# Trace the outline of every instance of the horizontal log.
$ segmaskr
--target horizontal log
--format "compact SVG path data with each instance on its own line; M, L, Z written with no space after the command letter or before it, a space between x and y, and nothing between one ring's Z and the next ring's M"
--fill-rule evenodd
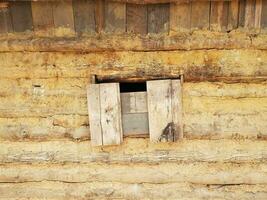
M222 199L226 200L239 199L255 199L264 200L267 196L267 192L266 185L217 185L213 186L182 183L162 184L151 184L147 183L137 184L127 184L111 182L91 182L79 183L57 182L44 181L40 183L31 182L19 183L16 184L12 183L4 183L0 184L1 197L4 199L24 199L31 200L42 199L63 200L68 199L72 200L97 199L179 199L183 200L194 199L198 200L213 199Z
M267 74L267 51L257 50L206 50L204 51L172 51L150 52L114 52L92 53L85 54L79 53L49 53L45 52L25 53L20 52L16 53L0 53L0 60L5 60L1 64L1 71L0 78L9 78L13 79L22 78L64 78L89 78L93 74L107 76L111 79L113 78L126 79L130 77L156 77L160 78L165 77L176 76L183 73L185 81L199 81L214 80L221 77L229 78L234 80L244 77L249 77L252 82L258 76L264 77L262 81L266 80Z
M154 165L138 164L127 164L123 165L113 164L96 164L92 163L84 164L65 164L61 165L57 164L26 164L6 164L0 166L0 184L8 182L12 183L54 181L74 183L81 182L109 182L132 183L150 183L154 184L171 183L180 183L187 182L187 183L212 185L235 184L267 184L267 163L245 163L241 164L225 163L224 164L216 163L192 162L194 163L163 163Z
M100 163L122 163L129 164L129 162L134 163L155 163L198 162L245 163L266 162L267 157L267 153L266 149L267 141L245 140L185 140L174 143L153 143L149 142L149 139L135 138L125 138L121 146L109 146L98 148L91 147L90 141L75 142L60 140L62 141L36 142L1 142L0 155L0 163L12 163L16 162L31 163L87 163L91 163L95 162Z
M117 36L107 34L81 37L75 37L71 36L67 38L55 37L41 37L20 35L10 36L4 36L0 37L0 52L76 52L84 52L127 51L149 51L184 50L217 49L252 49L267 50L266 40L266 33L256 34L244 33L240 32L226 33L196 31L192 33L175 33L168 35L133 35L129 34L115 35Z

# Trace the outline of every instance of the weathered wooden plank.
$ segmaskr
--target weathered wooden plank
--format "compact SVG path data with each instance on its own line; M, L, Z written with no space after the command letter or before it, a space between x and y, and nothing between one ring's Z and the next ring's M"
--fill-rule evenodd
M203 30L209 29L210 11L210 2L192 2L191 17L191 28L192 30L197 29L205 29Z
M169 28L170 4L156 4L154 5L148 5L148 33L167 33L169 32Z
M216 31L226 31L227 29L228 22L228 18L229 8L228 10L229 3L227 2L211 2L210 22L210 29Z
M122 33L126 31L126 4L122 3L111 2L107 1L106 3L105 1L105 31L109 33Z
M148 113L131 113L129 114L122 114L122 118L123 134L124 136L137 135L142 135L147 134L149 133L148 120Z
M53 9L53 7L52 2L38 2L34 1L31 3L32 9L32 13L34 30L37 31L44 30L44 31L50 28L54 28Z
M100 84L100 103L101 123L103 138L103 145L111 145L120 144L122 141L122 130L121 109L121 104L120 97L119 84L117 83L102 83L104 84Z
M256 0L255 5L255 28L259 29L261 28L261 24L262 10L262 5L263 7L262 1L265 1L263 0ZM267 12L266 9L265 12Z
M31 6L31 2L11 2L10 4L13 28L15 32L23 32L27 30L32 30L33 25L32 22L32 15Z
M245 16L246 4L246 0L239 0L239 12L238 23L238 27L244 27L245 25Z
M239 9L239 0L233 0L229 2L229 6L228 21L228 28L226 29L231 30L236 29L238 27L238 23Z
M148 107L149 125L149 129L150 139L152 142L156 142L160 141L161 136L167 134L168 134L169 125L173 122L172 119L172 105L171 84L171 80L158 80L156 81L147 81L147 103ZM164 133L166 129L167 133Z
M88 106L89 120L90 128L90 132L92 145L96 146L103 145L103 140L101 122L101 117L100 98L100 85L98 84L91 84L89 85L88 86L87 93L87 97L88 103L87 101Z
M127 4L127 32L130 32L140 34L147 34L148 28L147 9L147 5L129 4Z
M172 103L171 107L172 111L172 118L174 125L174 137L175 135L174 141L176 141L178 139L182 139L183 137L183 122L182 118L183 114L182 103L182 93L183 93L182 89L181 80L171 80L171 86L172 92L171 90L172 98Z
M0 34L5 33L12 32L13 29L11 19L9 7L9 4L6 2L2 3L0 3Z
M267 28L267 1L262 1L262 10L261 23L261 27L264 28L262 29Z
M74 30L74 18L73 13L72 0L63 0L61 1L57 1L53 3L53 9L54 23L56 28L65 27L63 28L68 28Z
M191 6L191 2L187 3L179 4L173 4L175 3L170 4L170 31L190 31L190 24Z
M74 20L75 24L75 30L80 34L86 32L90 33L94 33L96 29L95 16L95 1L93 0L87 1L89 0L75 0L73 3Z
M99 33L103 31L104 30L105 16L105 0L99 0L95 1L95 18L96 28L96 32Z
M122 112L123 114L136 113L142 113L147 112L147 93L145 92L133 92L129 93L121 93L121 100Z

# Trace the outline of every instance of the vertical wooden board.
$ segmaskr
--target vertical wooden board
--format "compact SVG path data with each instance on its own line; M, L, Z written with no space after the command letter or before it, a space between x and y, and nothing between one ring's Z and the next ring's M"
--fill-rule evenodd
M27 30L32 30L33 26L32 21L31 2L27 1L28 2L12 2L10 3L12 22L13 26L13 30L16 32L23 32Z
M122 129L121 110L121 106L120 95L119 84L117 83L103 83L105 84L100 84L100 100L101 118L101 122L103 138L103 145L113 145L120 144L122 141Z
M142 113L147 112L147 93L145 92L132 92L128 93L121 93L121 102L122 112L123 114L134 113Z
M191 28L192 30L197 29L202 29L206 30L209 29L210 6L210 2L208 1L195 1L197 2L192 2L191 17Z
M52 2L40 1L33 2L35 1L33 1L31 5L32 7L32 14L34 30L38 30L36 31L42 30L46 30L50 28L54 28L53 11Z
M170 9L170 4L168 3L166 4L152 4L148 5L148 33L168 33L169 31L169 27Z
M245 25L245 12L246 4L246 0L239 0L239 16L238 23L238 27L244 27Z
M174 124L175 136L175 140L178 139L182 139L183 137L183 126L182 117L183 113L182 106L182 90L181 81L179 80L173 80L171 81L172 87L172 119Z
M148 109L149 123L149 127L150 141L154 142L158 142L165 129L168 125L170 123L172 123L172 104L171 97L172 99L171 90L171 80L160 80L156 81L147 81L147 101Z
M91 142L93 146L98 146L103 145L102 130L101 125L101 121L100 98L100 85L98 84L89 84L87 90L87 98L88 106L89 120L90 132L91 138Z
M53 2L53 9L54 23L56 28L62 27L67 28L74 30L74 20L73 13L72 0L60 0L62 1L57 1Z
M95 32L96 27L95 24L95 1L93 0L87 1L89 0L75 0L73 3L73 10L74 14L75 28L76 32L80 33L87 32L91 33Z
M239 0L233 0L229 2L229 6L228 21L228 28L226 29L231 30L236 29L238 26L238 18L239 4Z
M216 31L225 31L227 30L228 20L228 10L229 2L223 1L218 1L220 2L214 1L216 2L212 1L211 4L210 21L210 29Z
M106 1L105 4L105 31L109 33L122 33L126 31L126 4L124 3L120 3L108 1Z
M254 21L255 25L255 28L259 29L261 26L262 9L262 0L256 0L255 5L255 23Z
M255 22L255 10L256 0L246 0L245 13L245 28L254 28Z
M8 6L8 3L6 2L2 3L0 3L0 34L5 33L12 32L12 26L10 14Z
M95 18L96 28L96 32L99 33L103 31L104 30L105 14L105 0L96 0L95 3Z
M174 3L170 4L170 31L189 31L190 29L190 19L191 7L191 3L183 3L177 4Z
M261 28L266 29L267 27L267 1L265 0L263 1L262 2L262 9L261 24Z
M130 32L140 34L147 34L147 12L147 5L133 4L127 4L127 11L126 9L127 15L127 32Z

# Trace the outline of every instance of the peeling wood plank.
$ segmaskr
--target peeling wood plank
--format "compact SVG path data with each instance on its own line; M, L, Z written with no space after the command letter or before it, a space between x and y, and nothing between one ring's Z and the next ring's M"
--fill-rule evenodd
M229 6L228 21L228 28L226 29L231 30L236 29L238 26L238 20L239 4L239 0L233 0L229 2Z
M32 30L33 26L32 19L31 2L11 2L10 4L12 20L13 28L15 32L23 32L28 30Z
M190 31L190 24L191 6L191 2L190 3L176 4L172 3L171 5L170 3L170 31Z
M102 130L101 123L100 96L100 85L98 84L89 84L87 88L87 101L89 117L90 131L91 138L91 142L93 146L99 146L103 145Z
M228 20L228 11L229 13L228 6L229 6L228 2L211 2L211 6L210 21L210 29L214 31L225 31L227 30Z
M59 27L68 28L74 31L74 18L73 13L72 0L61 0L63 1L58 1L53 3L53 9L54 23L56 28L61 28Z
M126 32L126 4L124 3L119 3L106 1L105 4L105 31L109 33L122 33Z
M127 4L127 32L131 33L143 34L147 34L148 25L147 12L147 5L129 4Z
M210 11L210 2L192 2L191 17L191 30L198 29L202 29L206 30L209 29Z
M103 145L112 145L121 144L123 135L122 130L121 109L120 93L119 86L119 84L117 83L102 83L104 84L100 84L100 107L101 123L103 138Z
M75 0L73 3L74 20L75 24L75 30L80 34L85 32L86 33L94 33L96 28L95 21L95 0L89 0L91 1L85 0Z
M0 34L11 32L12 32L13 28L12 26L11 17L10 13L9 4L5 2L6 3L0 3Z
M147 81L147 102L148 108L149 124L149 128L150 140L153 142L158 142L161 137L165 130L172 121L172 105L171 96L172 98L171 91L171 80L158 80L156 81Z
M54 28L53 9L53 7L52 2L38 2L34 1L31 3L32 9L32 13L34 30L37 31L44 31L50 28Z
M148 33L168 33L169 31L169 27L170 9L170 4L157 4L153 5L148 5Z

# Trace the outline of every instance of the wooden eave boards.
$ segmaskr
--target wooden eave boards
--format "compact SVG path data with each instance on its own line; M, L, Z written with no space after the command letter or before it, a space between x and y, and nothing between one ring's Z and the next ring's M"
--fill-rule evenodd
M152 81L147 81L147 92L140 92L120 93L119 83L90 84L87 91L88 99L88 105L91 139L93 146L110 145L117 145L121 143L123 139L123 135L131 135L146 134L149 132L151 142L160 142L165 141L172 142L183 137L182 122L182 89L180 80L156 80Z

